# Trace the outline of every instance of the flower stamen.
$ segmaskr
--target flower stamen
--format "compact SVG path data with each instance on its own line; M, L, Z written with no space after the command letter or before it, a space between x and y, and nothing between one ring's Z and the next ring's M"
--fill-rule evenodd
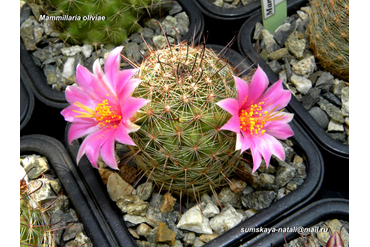
M108 100L106 99L101 103L97 104L97 105L94 110L86 106L79 102L75 102L74 104L82 109L86 111L87 112L72 110L75 112L81 114L74 117L89 118L95 118L99 125L99 126L103 126L110 125L110 127L116 127L122 118L121 114L115 111L111 110L112 107L109 104Z
M73 104L80 108L86 111L87 112L78 111L74 110L72 111L78 113L81 115L77 115L74 117L89 118L94 118L95 116L95 111L88 107L77 101Z
M95 118L100 126L110 125L117 126L117 125L120 121L122 119L121 115L111 111L111 107L109 104L107 99L106 99L101 102L103 103L98 104L95 109Z
M269 112L267 111L262 111L262 106L266 102L259 102L259 104L253 104L247 109L242 109L239 114L240 126L241 130L245 131L245 134L248 134L252 136L261 136L265 133L264 126L269 122L274 121L281 120L283 116L279 115L283 110L282 108L280 111L274 112L278 106L277 106Z

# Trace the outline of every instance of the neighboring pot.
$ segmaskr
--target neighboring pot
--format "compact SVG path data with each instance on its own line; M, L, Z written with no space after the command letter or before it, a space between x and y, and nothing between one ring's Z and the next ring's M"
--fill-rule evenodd
M349 169L349 145L337 141L331 138L295 97L292 97L287 109L295 114L295 118L299 123L311 137L319 147L325 162L326 177L324 183L324 187L334 190L348 190L349 186L349 179L348 175ZM238 38L238 44L241 54L246 55L253 62L256 67L258 63L264 70L272 84L280 79L270 68L256 51L252 45L252 39L256 23L258 22L262 22L262 18L260 14L256 14L248 19L241 27ZM304 6L309 2L301 0L288 5L288 15L294 14L300 7Z
M203 14L204 18L205 26L205 31L209 33L209 37L207 43L213 43L217 44L226 45L230 43L231 48L236 51L240 52L237 42L231 42L235 39L240 35L238 33L241 26L250 16L257 14L262 16L261 7L261 1L257 0L248 4L245 6L237 8L225 8L219 7L215 5L209 0L192 0L197 6ZM297 4L300 0L287 0L287 6L293 6Z
M204 15L208 16L214 19L221 20L232 20L245 19L254 14L261 11L261 4L260 0L256 0L244 6L235 8L226 8L217 6L210 0L194 0L198 7Z
M20 138L20 154L38 154L46 157L49 162L49 164L55 172L61 183L68 198L72 204L74 209L78 215L78 219L83 223L85 231L92 242L94 246L105 247L134 246L129 233L125 228L121 228L120 225L109 225L106 218L104 216L97 205L96 198L92 197L88 187L85 185L83 177L81 177L64 146L58 141L51 137L43 135L27 135ZM115 238L124 239L125 241L125 245L119 244L122 243Z
M42 70L35 64L31 54L27 51L23 43L22 39L20 39L20 56L21 70L21 74L24 74L28 76L33 87L33 92L38 99L45 104L49 106L62 109L69 105L66 100L63 92L58 91L54 90L48 85L44 74Z
M32 56L26 49L21 38L20 45L20 51L21 65L21 73L27 74L30 78L34 88L34 94L40 101L49 106L61 109L65 108L69 105L66 100L64 92L55 90L50 87L47 83L43 70L37 67L32 58ZM191 1L183 0L176 0L186 12L189 17L190 21L189 32L183 36L183 40L192 40L198 41L198 37L203 33L204 26L204 22L202 14L197 8Z
M274 203L268 208L257 213L253 216L242 222L222 235L203 246L230 246L244 240L249 238L251 234L244 232L243 234L240 230L241 227L248 227L263 226L280 220L287 215L305 205L319 191L323 178L323 164L321 154L313 142L293 118L291 126L295 134L291 139L297 149L305 157L305 161L307 168L307 176L302 184L294 191ZM97 169L93 167L84 155L77 166L83 177L92 192L94 197L103 213L109 215L109 220L115 219L116 222L120 224L120 227L125 227L122 215L118 208L110 198ZM244 60L244 57L232 50L226 51L222 55L235 67ZM76 140L67 146L67 148L75 160L82 140ZM209 45L216 53L221 51L223 47L218 45ZM239 65L241 71L250 68L249 64L245 62ZM66 129L65 136L66 140L68 135L70 124L68 124Z
M34 108L35 101L33 92L31 86L30 78L25 74L21 64L20 85L20 130L22 130L26 125L30 119L32 115Z
M284 229L297 227L301 227L306 228L311 227L316 224L326 220L334 219L338 219L342 220L349 221L349 201L344 199L324 199L315 202L305 207L286 218L280 222L270 227L276 229ZM283 246L285 243L284 237L284 233L280 232L272 232L270 233L262 233L257 236L251 240L245 242L240 246L250 247L273 246ZM296 232L288 232L285 236L287 242L301 236Z

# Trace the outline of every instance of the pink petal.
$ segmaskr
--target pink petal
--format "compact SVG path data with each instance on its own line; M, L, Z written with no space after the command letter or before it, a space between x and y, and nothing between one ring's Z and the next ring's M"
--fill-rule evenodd
M93 166L97 168L97 162L99 155L99 151L101 146L105 141L105 140L109 137L105 135L106 129L101 129L91 134L85 138L80 147L77 156L77 164L85 153L87 157Z
M75 86L68 86L65 91L65 93L66 99L68 103L73 104L76 102L79 102L84 105L90 108L94 108L96 104L89 95L86 94L82 89L82 88Z
M261 96L268 86L269 82L268 78L264 71L258 66L258 67L254 75L253 76L249 85L249 96L247 100L246 105L248 106L251 104L255 103L257 99Z
M238 94L238 106L242 107L244 103L246 103L248 98L249 88L249 86L247 82L238 77L234 76L234 79L236 86Z
M130 83L128 82L132 82L131 80L132 76L134 76L139 69L128 69L124 70L118 71L116 75L115 74L116 85L116 89L117 95L121 94L121 91L125 89L125 87ZM138 80L137 78L136 80ZM130 93L132 93L131 91Z
M243 138L240 133L237 133L236 136L237 137L236 141L235 150L241 150L242 144L242 138ZM242 150L241 152L243 152Z
M256 101L261 102L266 102L263 106L263 110L265 110L269 111L278 106L275 110L279 110L287 106L291 98L291 92L288 90L284 90L282 84L282 79L280 79L268 88L264 94Z
M266 133L276 138L284 140L294 135L294 133L290 126L286 123L281 121L274 121L272 122L268 122L264 127L264 128L266 131Z
M233 116L237 116L239 113L239 104L237 100L233 98L226 98L228 99L224 99L216 103L216 105L220 106L220 107L228 112ZM240 128L240 125L239 126Z
M95 121L95 118L83 117L79 117L80 115L81 114L77 112L82 112L86 113L86 111L75 105L69 105L69 106L62 110L61 113L66 121L71 122L88 122Z
M141 127L133 123L129 120L128 120L124 123L122 124L124 124L127 131L129 133L135 132L139 130L140 128Z
M282 119L278 120L285 123L289 123L293 119L294 115L293 113L283 112L281 112L281 113L276 116L278 116Z
M101 141L99 142L95 141L91 141L91 143L87 146L85 150L86 156L90 162L93 167L98 168L97 162L99 157L99 151L103 142Z
M261 155L258 149L258 147L257 147L253 144L250 149L251 149L251 152L253 160L253 168L252 173L254 173L259 167L261 163L262 159Z
M129 120L136 112L150 101L142 98L126 97L128 98L123 99L120 103L121 106L122 120Z
M94 76L88 69L83 66L79 64L78 63L76 70L76 82L78 86L84 89L90 89L90 85L92 81Z
M61 115L64 117L65 121L72 122L81 120L83 119L74 117L80 114L73 111L82 111L82 109L74 105L70 105L61 111Z
M96 59L93 64L93 72L95 76L96 76L98 80L103 81L104 81L104 77L105 77L103 70L101 68L100 63L100 59Z
M96 77L95 75L91 73L88 69L80 65L77 65L76 76L76 82L79 87L90 97L94 100L97 101L102 101L102 98L107 94L112 94L112 90L109 89L105 84L104 80L101 78ZM93 65L98 64L99 64L98 58Z
M141 82L141 80L139 79L132 79L128 81L128 82L122 90L118 92L118 97L121 99L127 98L127 97L131 96L133 92Z
M76 108L72 105L70 105L61 111L61 115L64 117L65 121L72 122L73 122L75 114L72 110L74 108Z
M113 169L114 169L118 170L117 161L116 163L115 154L115 148L114 150L115 144L115 136L116 130L113 129L108 132L105 134L109 137L107 139L101 147L100 154L102 159L107 165Z
M255 138L254 139L255 146L261 154L265 161L267 167L268 167L272 153L268 142L263 137Z
M69 130L68 137L69 143L70 143L74 140L90 134L99 130L99 126L96 122L93 118L91 122L76 122L72 123Z
M116 133L116 140L121 143L123 144L130 145L136 145L133 141L129 134L132 129L129 128L127 123L121 122Z
M249 139L246 134L237 134L236 147L237 147L236 150L240 149L242 153L250 148L252 144L250 140ZM242 133L244 132L243 130Z
M116 81L116 77L120 67L120 55L123 48L123 46L118 46L120 47L117 47L111 51L105 61L104 66L104 70L107 80L108 83L110 84L111 88L115 90L117 85L118 81Z
M219 129L222 130L227 130L237 133L241 132L240 131L240 123L239 116L237 115L235 116L233 115L226 124L225 124Z
M98 58L94 63L93 66L93 71L97 79L96 79L95 83L90 86L92 86L94 91L101 101L108 98L109 101L112 101L116 96L115 89L108 80L105 75L101 68L100 63Z
M282 145L277 139L270 135L266 133L263 136L263 137L268 144L271 150L271 153L278 157L279 159L284 160L285 160L285 153L284 149Z

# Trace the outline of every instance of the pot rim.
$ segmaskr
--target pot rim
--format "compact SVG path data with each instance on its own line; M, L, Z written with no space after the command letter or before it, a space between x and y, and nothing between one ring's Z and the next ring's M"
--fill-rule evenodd
M270 227L270 228L281 229L289 227L293 228L296 227L304 227L302 228L310 227L322 221L335 218L344 220L349 221L349 200L345 199L333 198L327 198L316 201L310 204L291 215L286 218L280 222ZM270 246L270 244L274 244L274 246L280 246L285 243L284 238L284 233L278 232L273 232L269 233L261 233L251 240L242 244L242 246L255 247L266 246ZM300 236L297 232L287 232L285 237L288 242L293 239Z
M220 20L236 20L246 18L258 12L259 13L261 14L261 4L259 0L253 2L241 7L237 8L225 8L214 5L210 0L197 0L193 1L195 2L202 13L212 18Z
M30 78L26 75L22 69L22 65L21 63L20 84L20 104L21 108L20 113L20 130L21 130L26 126L30 119L32 115L34 109L35 101L31 83Z

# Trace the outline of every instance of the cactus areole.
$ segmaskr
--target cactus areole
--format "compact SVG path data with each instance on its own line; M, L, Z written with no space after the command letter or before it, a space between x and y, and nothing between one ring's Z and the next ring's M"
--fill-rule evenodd
M148 99L151 101L137 113L131 120L142 127L136 132L129 134L137 146L129 146L137 164L151 180L155 181L158 185L177 194L184 193L192 195L196 192L202 192L223 185L239 164L240 151L235 151L236 135L232 132L219 129L230 119L230 114L215 104L218 100L237 96L233 78L233 70L230 65L221 59L211 50L203 46L195 47L184 44L179 44L165 48L151 51L141 65L138 76L142 81L132 96Z

